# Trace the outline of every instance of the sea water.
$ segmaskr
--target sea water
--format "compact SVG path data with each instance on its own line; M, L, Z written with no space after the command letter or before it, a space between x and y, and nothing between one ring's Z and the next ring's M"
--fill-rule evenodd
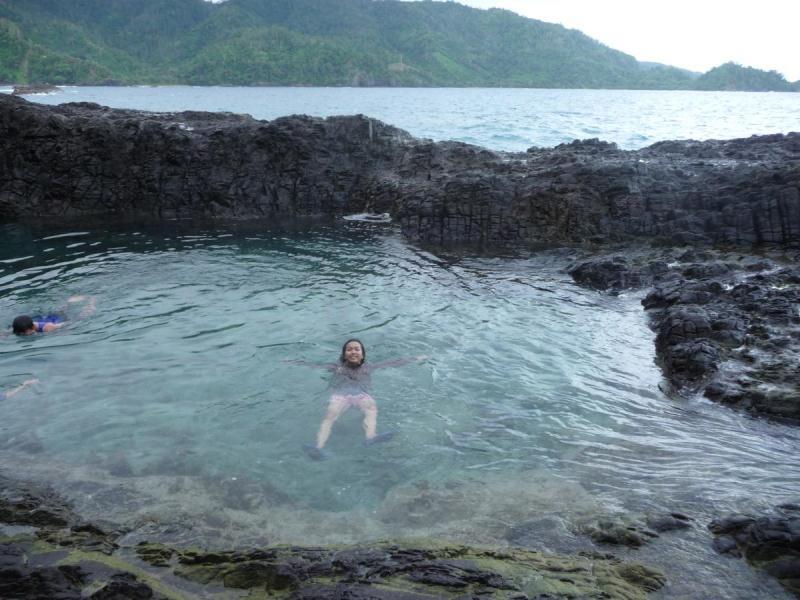
M406 243L391 224L341 221L280 226L260 223L61 230L0 226L0 313L7 326L16 313L58 311L71 293L97 296L96 314L80 320L80 308L66 307L69 324L56 334L0 338L0 379L3 390L34 376L40 384L0 403L0 473L50 483L89 518L106 519L130 528L123 544L145 539L228 548L277 543L324 544L421 537L489 546L517 545L556 553L596 549L579 531L599 518L682 512L693 518L691 530L665 534L639 550L611 549L616 555L662 568L669 582L655 597L727 598L788 597L773 580L738 560L715 555L706 525L713 518L734 511L762 512L800 495L800 433L794 428L748 417L698 397L673 398L661 393L662 376L654 361L654 337L637 293L611 296L577 288L565 272L571 256L559 252L495 257L420 248ZM606 90L110 87L65 87L59 93L27 97L46 104L81 101L161 112L200 110L248 113L261 120L299 113L320 116L363 113L425 138L462 141L513 152L594 137L634 150L664 139L721 139L800 130L800 94L771 93L615 91ZM397 429L393 441L365 449L360 414L353 409L338 420L328 445L334 457L317 463L303 453L302 444L313 441L328 398L326 371L290 362L332 363L349 336L362 338L370 361L427 355L428 360L376 372L373 391L379 407L379 430Z
M249 114L256 118L269 120L292 114L305 114L322 117L360 113L406 130L416 137L467 142L496 150L523 151L533 146L548 147L578 139L595 138L618 144L622 149L638 149L658 141L680 139L726 139L800 130L800 93L526 89L446 88L313 88L203 87L174 86L170 87L64 87L59 93L27 96L32 101L50 104L79 101L88 101L119 108L133 108L159 112L170 112L187 110L220 111Z
M715 555L706 526L712 518L734 511L762 511L800 496L799 430L750 417L698 397L670 397L661 392L662 376L654 361L654 339L638 291L614 296L579 288L566 273L571 254L555 251L532 255L486 256L420 248L406 242L392 224L340 221L303 224L190 224L56 231L9 225L0 227L0 313L6 327L17 313L52 313L73 293L96 296L96 313L81 319L78 308L67 307L68 325L54 334L0 338L0 379L5 389L34 376L40 384L0 403L0 472L53 484L85 516L124 524L130 531L124 544L146 538L227 548L276 543L313 545L421 537L489 546L519 545L555 553L593 549L580 527L599 518L682 512L693 518L690 531L667 533L638 551L614 548L614 554L664 569L670 582L661 597L723 598L788 597L774 581L737 560ZM368 361L427 356L426 360L375 372L373 393L379 406L378 430L397 429L394 440L365 448L359 412L352 409L336 423L328 447L334 456L320 463L305 455L301 445L313 441L328 398L326 371L292 362L335 363L344 341L352 336L364 341Z

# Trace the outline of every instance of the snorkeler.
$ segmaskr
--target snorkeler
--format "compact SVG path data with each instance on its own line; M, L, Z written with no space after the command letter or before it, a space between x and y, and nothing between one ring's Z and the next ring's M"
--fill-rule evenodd
M36 333L47 333L55 331L66 324L67 318L59 311L48 315L38 316L21 315L16 317L13 321L12 328L14 334L24 336L32 335ZM85 303L78 318L83 318L88 316L94 312L96 307L94 296L75 295L68 298L67 304Z
M35 384L40 381L37 379L28 379L18 386L6 392L0 392L0 401L10 398L17 394L23 390L27 387Z
M363 426L366 438L365 446L389 440L394 434L393 430L378 434L376 430L378 412L376 403L370 392L372 371L382 368L399 366L426 359L426 355L407 359L397 359L371 364L365 364L366 353L362 342L356 339L349 339L343 346L338 363L326 364L317 364L294 360L289 363L325 368L332 372L333 376L329 386L331 393L326 414L318 430L316 444L305 444L304 448L311 458L322 460L331 456L324 448L330 435L332 426L339 417L351 407L356 407L364 414Z

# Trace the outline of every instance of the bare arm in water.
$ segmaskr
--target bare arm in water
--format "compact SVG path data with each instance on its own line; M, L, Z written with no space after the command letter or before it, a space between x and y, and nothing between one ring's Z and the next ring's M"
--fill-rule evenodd
M68 298L68 304L85 303L78 317L79 318L84 318L89 316L95 312L96 308L96 299L94 296L80 295L75 295Z
M13 397L27 387L35 384L40 381L37 379L30 379L25 381L17 387L10 390L4 393L0 391L0 400Z
M306 366L314 368L319 368L331 371L335 371L338 365L334 363L318 363L297 359L287 359L282 361L283 362L289 364L297 365Z
M414 357L394 359L373 363L369 366L373 370L382 368L397 367L402 366L416 362L420 362L425 360L429 357L426 355L420 355Z

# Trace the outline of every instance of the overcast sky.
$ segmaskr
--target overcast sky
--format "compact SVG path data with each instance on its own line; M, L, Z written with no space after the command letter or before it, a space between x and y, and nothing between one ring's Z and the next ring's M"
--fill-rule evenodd
M792 81L800 80L800 0L770 0L748 1L723 0L566 0L458 0L462 4L482 8L504 8L525 16L577 29L608 46L632 55L641 61L654 61L702 72L729 61L766 70L776 70Z

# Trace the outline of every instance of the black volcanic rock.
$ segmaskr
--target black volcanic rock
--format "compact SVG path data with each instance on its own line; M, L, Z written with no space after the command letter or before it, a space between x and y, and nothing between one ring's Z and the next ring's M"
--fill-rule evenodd
M12 95L24 95L35 94L50 93L59 91L61 90L57 86L46 84L35 84L33 85L18 85L13 87Z
M86 545L84 535L105 536L98 526L85 522L52 493L41 495L35 486L1 478L0 507L11 506L0 514L0 597L25 600L93 598L99 600L126 599L159 600L165 597L272 597L321 599L362 598L406 599L475 598L518 600L525 598L620 598L642 600L666 584L663 573L640 563L624 562L610 555L584 552L570 555L548 554L518 549L484 549L419 540L413 546L385 542L355 546L315 547L282 546L210 551L195 546L178 548L145 541L120 549L116 544L106 547ZM26 523L29 507L48 507L52 505L64 513L62 518L7 535L5 526ZM28 498L21 508L13 498Z
M647 526L651 529L657 532L663 532L686 529L692 528L691 519L682 513L667 513L669 514L651 515L647 518Z
M705 264L680 267L658 282L642 302L651 315L651 323L657 332L656 347L659 363L675 388L701 392L709 399L755 413L800 423L800 378L797 366L800 362L800 271L795 265L779 268L770 262L746 262L738 266L713 260Z
M600 290L611 290L616 291L633 288L642 288L650 285L657 279L669 271L667 264L662 261L650 261L643 265L635 264L626 257L621 255L613 255L590 259L580 262L569 269L569 273L578 284Z
M800 362L800 272L796 257L782 256L780 260L721 253L715 249L670 251L629 247L626 253L618 253L581 260L568 270L577 284L587 287L615 292L622 289L652 286L641 302L657 335L655 341L657 360L669 382L672 392L702 394L711 400L756 414L800 424L800 379L797 366Z
M714 536L713 546L717 552L737 557L743 557L752 565L762 569L780 581L785 588L800 599L800 514L796 505L784 505L776 509L773 514L758 517L750 515L735 514L714 520L707 526Z
M351 212L390 212L410 239L431 243L468 242L491 246L568 244L647 238L664 242L800 245L800 134L764 136L738 140L664 142L636 152L622 151L612 144L589 140L516 154L497 153L462 143L419 140L400 130L364 116L320 118L297 116L266 122L239 115L190 112L172 114L114 110L83 102L46 108L8 95L0 97L0 221L95 216L168 218L181 216L270 217L298 215L339 215Z

